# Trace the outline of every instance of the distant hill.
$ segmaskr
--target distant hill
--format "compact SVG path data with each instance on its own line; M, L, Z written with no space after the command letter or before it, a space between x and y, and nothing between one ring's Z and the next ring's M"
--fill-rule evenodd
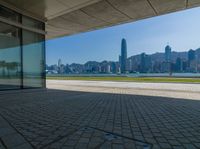
M173 62L174 61L175 62L177 58L180 58L186 60L188 59L188 53L187 51L181 52L172 51L171 57ZM164 61L165 59L165 53L160 52L160 53L158 52L156 53L147 55L150 56L152 61ZM127 59L132 59L136 61L140 60L140 55L135 55L130 57ZM200 58L200 48L199 48L195 50L196 52L197 57Z

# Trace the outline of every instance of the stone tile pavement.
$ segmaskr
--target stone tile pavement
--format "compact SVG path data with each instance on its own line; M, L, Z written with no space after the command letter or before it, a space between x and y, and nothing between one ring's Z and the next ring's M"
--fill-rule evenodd
M200 100L181 99L124 94L85 92L81 92L47 89L49 90L33 90L6 92L0 93L0 149L32 149L72 149L70 148L79 149L146 149L200 149Z

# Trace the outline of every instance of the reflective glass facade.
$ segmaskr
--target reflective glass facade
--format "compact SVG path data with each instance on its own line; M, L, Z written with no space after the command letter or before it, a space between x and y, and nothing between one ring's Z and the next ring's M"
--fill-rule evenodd
M45 67L44 69L45 63L45 35L34 31L35 29L44 30L44 23L33 19L28 17L23 16L8 9L4 7L0 6L0 18L3 18L17 23L30 28L33 28L33 31L21 28L14 25L10 25L9 22L3 21L5 22L0 22L0 90L14 89L31 88L45 87Z
M22 31L23 39L23 44L24 42L23 49L23 80L24 87L42 87L45 80L44 80L43 76L45 75L44 72L44 67L43 67L45 63L44 60L44 48L45 48L43 40L44 40L43 35L42 35L28 31L24 30Z

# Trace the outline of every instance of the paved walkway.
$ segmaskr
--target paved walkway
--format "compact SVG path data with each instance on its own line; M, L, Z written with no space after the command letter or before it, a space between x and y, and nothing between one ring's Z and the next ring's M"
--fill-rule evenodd
M77 92L61 90L50 89L48 90L33 90L6 92L0 93L0 149L9 148L18 149L69 149L73 148L78 149L147 149L151 148L156 149L200 149L200 101L196 100L180 99L126 94L85 92Z
M141 83L133 82L123 82L103 81L89 81L69 80L47 80L47 87L49 88L63 90L79 91L83 91L87 92L88 91L92 92L113 93L129 94L136 95L145 95L149 96L168 97L177 98L192 99L199 100L200 98L200 84L191 84L171 83L145 83L139 82Z

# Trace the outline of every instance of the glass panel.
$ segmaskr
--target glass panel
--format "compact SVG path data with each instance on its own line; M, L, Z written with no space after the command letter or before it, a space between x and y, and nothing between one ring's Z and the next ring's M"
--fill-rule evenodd
M24 30L23 31L23 45L24 43L23 50L23 74L24 80L23 78L24 87L44 87L44 46L44 36L42 35Z
M24 16L22 18L22 24L26 26L38 29L44 30L44 23L31 18Z
M21 52L20 43L20 29L17 28L0 22L0 90L5 89L21 88L20 87L21 82L20 77L21 68L20 55L20 50Z
M17 13L2 6L0 6L0 16L6 18L6 19L18 22L20 21L20 15Z

